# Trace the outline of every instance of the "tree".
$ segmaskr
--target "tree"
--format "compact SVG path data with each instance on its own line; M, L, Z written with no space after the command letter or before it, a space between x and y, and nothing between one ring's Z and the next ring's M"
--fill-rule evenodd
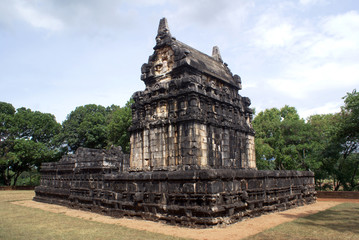
M15 109L11 104L3 102L0 102L0 145L3 149L3 144L4 144L6 139L9 137L10 133L10 131L14 115L15 115Z
M358 150L359 144L359 93L354 89L352 93L348 93L344 98L344 106L342 107L341 114L343 120L338 133L338 138L342 139L343 144L342 145L343 150L343 154L345 158L354 152Z
M87 105L78 107L68 115L66 120L62 123L62 129L60 137L60 141L69 149L64 150L66 151L75 152L79 147L98 148L98 149L107 147L108 141L107 135L108 131L107 122L107 117L109 113L107 109L100 105L91 104Z
M338 120L336 124L333 124L331 131L331 137L326 147L323 151L322 155L328 170L336 181L335 182L335 190L338 190L341 186L345 190L353 190L359 188L359 158L358 154L359 140L359 93L353 90L352 93L348 93L344 98L344 105L341 109L341 112L337 116Z
M6 185L11 185L11 180L14 186L15 185L20 174L26 171L29 171L35 166L39 167L42 162L52 160L56 154L54 150L50 150L44 143L23 139L15 139L12 143L10 151L2 158L0 158L0 164L3 169L2 175L3 183Z
M10 131L15 113L15 109L11 104L3 102L0 102L0 184L3 185L8 185L8 181L5 177L5 172L8 168L8 165L6 160L6 156L9 151L10 147L10 142L9 142L11 135L11 131Z
M359 189L359 93L354 89L352 93L348 93L344 98L344 102L345 104L341 112L344 119L343 124L340 129L338 136L342 138L342 147L343 157L349 166L347 173L345 176L349 176L349 179L345 182L350 185L343 187L350 190Z
M331 143L334 135L335 137L335 130L339 123L339 114L319 114L310 116L307 120L307 123L309 131L308 138L309 142L306 156L308 160L312 163L313 168L312 169L315 173L315 178L316 182L320 184L321 181L325 179L330 179L333 175L333 159L336 159L336 155L339 150L334 148ZM329 148L331 151L329 152Z
M43 161L53 161L59 159L58 149L55 143L54 139L60 131L61 125L57 123L53 115L39 112L38 111L34 112L29 109L23 108L19 108L16 112L12 105L7 103L0 103L0 168L0 183L5 185L16 184L17 179L22 172L27 171L35 167L39 167Z
M0 102L0 114L14 115L16 111L15 112L15 108L10 104L5 102Z
M259 113L253 120L253 126L256 132L256 152L258 168L261 169L277 169L282 170L287 169L296 169L309 170L311 166L306 160L305 154L307 146L306 127L304 120L300 118L295 108L287 106L287 105L280 109L280 110L276 108L268 109Z
M43 143L52 148L57 147L55 146L54 137L60 132L61 126L60 124L56 122L55 118L52 114L44 113L37 111L34 112L29 109L23 108L19 108L14 116L14 122L13 126L11 130L13 135L14 135L18 138L30 140Z
M98 149L110 147L112 145L121 146L124 152L128 153L130 149L130 135L128 131L132 121L132 115L131 106L134 100L130 99L123 108L116 105L112 105L106 108L100 105L92 104L78 107L67 116L67 118L63 123L61 133L59 137L61 144L65 147L64 152L75 152L79 146L80 147L97 148Z
M130 99L126 104L124 107L116 109L113 111L109 125L109 140L110 144L118 146L118 145L122 147L122 148L125 153L129 153L130 151L130 135L128 129L131 125L132 121L132 111L131 106L134 100Z

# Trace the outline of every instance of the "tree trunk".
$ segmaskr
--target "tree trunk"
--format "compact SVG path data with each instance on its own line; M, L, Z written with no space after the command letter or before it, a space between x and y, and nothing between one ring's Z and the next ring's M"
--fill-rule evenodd
M21 174L16 174L15 173L14 178L13 186L17 186L16 185L17 180L20 175Z
M10 186L11 184L11 180L13 176L11 176L10 172L9 174L9 169L8 167L4 173L4 183L6 186Z
M337 182L334 190L337 191L339 190L341 183L340 185L340 180L337 180Z
M351 184L351 190L352 190L359 184L355 183L355 178L357 171L359 167L359 160L357 163L356 161L356 166L352 176L351 179L350 186Z

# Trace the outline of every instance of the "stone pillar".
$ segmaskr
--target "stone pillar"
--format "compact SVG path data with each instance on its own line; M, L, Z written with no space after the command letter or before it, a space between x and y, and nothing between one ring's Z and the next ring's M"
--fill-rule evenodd
M221 136L222 158L222 163L224 167L229 167L231 166L230 155L230 149L229 134L229 130L225 128L225 129L222 130Z
M130 164L130 169L135 170L142 170L143 168L143 143L142 132L134 132L136 133L132 133L130 138L131 144Z
M143 132L143 165L144 169L149 169L150 167L151 156L150 145L150 135L149 137L150 132L149 129L144 129Z
M246 153L248 161L247 166L249 168L256 168L256 162L255 151L255 147L254 136L250 135L247 135L246 146Z
M203 124L195 124L196 132L196 142L199 144L197 145L199 149L198 152L198 165L203 167L208 166L208 153L207 134L207 126Z

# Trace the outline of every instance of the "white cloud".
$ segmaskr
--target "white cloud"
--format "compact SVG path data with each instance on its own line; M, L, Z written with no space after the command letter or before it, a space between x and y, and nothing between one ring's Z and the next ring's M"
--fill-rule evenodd
M328 2L325 0L299 0L299 3L302 5L307 6L319 4L321 3L322 4Z
M301 42L311 34L311 29L303 23L303 27L296 20L289 17L282 16L280 12L274 11L273 9L269 9L268 11L261 15L253 28L246 33L252 40L251 45L257 48L265 50L267 54L272 55L278 54L277 51L283 51L283 50L292 52L296 49L298 44Z
M328 102L321 106L313 108L308 108L310 109L304 108L298 109L299 115L303 118L305 119L312 115L319 114L337 113L340 112L340 108L341 104L340 102Z
M133 3L129 3L119 0L108 0L104 1L92 0L77 0L71 1L59 0L34 0L30 1L24 0L4 0L0 2L0 23L5 27L19 27L12 22L24 22L35 28L40 28L49 31L67 31L81 34L85 33L91 35L100 33L111 34L119 34L119 29L131 29L139 14L137 9L141 7Z
M20 17L21 18L25 21L31 25L36 28L41 28L52 31L59 31L63 29L64 28L64 24L61 20L42 12L38 9L34 8L30 5L28 1L16 1L15 4L15 8Z
M270 27L272 28L267 29L261 33L262 35L260 39L261 40L256 41L256 44L266 48L267 47L283 47L285 46L293 40L294 36L293 29L292 25L291 25L287 23L283 23L283 24L276 26Z
M324 19L319 23L317 28L320 33L314 34L315 38L311 39L312 43L310 47L308 57L311 58L325 58L351 60L358 57L359 49L359 15L356 11L351 11L344 14L328 17Z
M335 36L339 37L354 38L358 37L359 25L359 16L357 12L355 11L349 11L348 13L342 14L337 15L326 18L323 22L323 25L324 31Z
M327 89L349 88L349 89L359 82L359 64L342 64L338 62L332 62L330 63L326 63L316 66L310 64L306 65L304 64L300 65L295 64L288 66L289 68L283 72L279 78L273 79L269 79L268 82L273 88L291 98L302 99L309 97L316 92L322 92L323 95Z
M255 82L248 82L250 83L245 83L245 85L243 87L246 89L253 88L257 88L258 86L259 85Z
M248 16L249 10L254 7L254 3L243 0L237 1L227 0L217 1L199 0L197 1L188 0L184 1L169 1L174 7L170 9L166 9L165 14L168 18L173 19L173 24L180 28L187 28L194 24L198 24L202 27L208 27L214 30L238 30L241 26ZM213 36L216 33L212 32Z
M256 46L268 51L276 58L276 60L281 66L276 73L266 79L271 87L291 98L302 99L307 97L316 92L322 92L327 89L345 88L351 88L359 83L359 16L357 12L352 11L343 14L324 18L320 21L316 22L311 26L306 25L302 25L298 22L289 24L284 17L281 22L280 16L272 17L273 21L269 21L268 15L260 20L253 31L259 39L255 41Z

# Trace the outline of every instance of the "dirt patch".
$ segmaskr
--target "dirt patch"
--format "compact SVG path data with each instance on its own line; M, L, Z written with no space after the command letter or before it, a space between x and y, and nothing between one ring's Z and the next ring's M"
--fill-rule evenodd
M302 217L316 213L337 205L341 203L340 201L318 199L318 202L313 204L300 207L282 212L278 212L272 213L258 217L249 219L224 227L218 227L207 229L193 229L175 226L172 226L157 222L124 218L119 219L106 216L85 211L77 210L57 205L41 203L30 200L13 202L15 204L27 207L36 208L73 217L110 224L115 224L131 228L180 237L206 240L215 239L241 239L258 233L283 223L291 221L297 218ZM344 199L348 201L353 199Z

